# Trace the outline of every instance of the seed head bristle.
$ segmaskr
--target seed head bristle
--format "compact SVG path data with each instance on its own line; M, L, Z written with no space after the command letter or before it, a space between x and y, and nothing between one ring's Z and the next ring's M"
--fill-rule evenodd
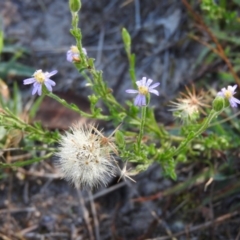
M197 95L195 87L192 84L192 89L189 89L186 85L186 93L180 93L181 97L177 98L175 102L171 100L171 111L173 111L177 114L174 114L179 117L184 121L192 120L196 120L198 117L200 113L205 114L204 107L209 107L206 100L205 95L203 91L200 91Z
M59 150L56 154L59 158L58 164L62 173L66 179L75 184L76 187L82 187L86 186L92 188L101 184L106 185L111 177L115 175L116 166L111 155L111 149L109 145L105 145L101 143L102 139L100 133L94 126L88 125L83 126L79 124L75 124L70 128L70 132L67 132L61 137ZM98 132L97 134L96 129Z
M103 135L102 131L100 131L96 128L93 125L92 128L95 132L97 134L98 134L101 140L100 139L101 146L107 146L107 144L110 149L110 151L113 151L117 156L118 154L117 147L114 142L115 140L113 136L118 129L120 128L121 124L110 134L111 135L107 137Z

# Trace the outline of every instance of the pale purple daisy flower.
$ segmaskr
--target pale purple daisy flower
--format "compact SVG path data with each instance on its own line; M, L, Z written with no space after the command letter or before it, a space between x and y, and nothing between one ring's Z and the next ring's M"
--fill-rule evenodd
M23 82L24 85L33 84L33 86L32 95L33 95L37 92L39 96L42 94L42 85L44 84L48 90L48 91L52 92L52 86L54 86L57 84L52 80L49 78L57 73L57 70L55 70L49 73L50 72L42 72L42 70L38 70L34 73L32 78L25 79Z
M67 59L67 61L72 62L79 62L80 60L80 53L78 48L76 47L78 46L71 46L70 50L68 50L66 55ZM82 48L83 53L86 55L87 55L87 52L85 48Z
M237 85L233 85L235 86L228 86L226 90L226 88L222 88L220 92L217 93L217 96L220 96L226 98L229 102L232 108L237 107L237 104L240 104L240 100L232 96L236 93L235 91L237 87Z
M152 93L158 96L159 96L159 92L157 90L153 89L157 87L161 84L159 82L155 83L151 86L150 86L153 81L154 80L148 79L148 81L146 77L143 77L142 80L137 81L136 83L138 87L138 90L129 89L125 91L128 93L138 93L134 101L134 105L139 106L145 106L146 104L146 96L148 93Z

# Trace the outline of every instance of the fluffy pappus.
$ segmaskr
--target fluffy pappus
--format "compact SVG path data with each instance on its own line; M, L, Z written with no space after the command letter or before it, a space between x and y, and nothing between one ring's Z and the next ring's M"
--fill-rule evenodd
M59 158L57 166L59 166L61 171L66 179L75 184L76 187L88 187L92 188L101 185L106 185L112 176L113 177L116 171L116 166L113 159L111 155L111 150L108 145L101 144L102 138L97 134L95 130L96 128L90 125L83 125L77 124L70 128L70 132L67 132L61 137L60 144L58 151L55 155Z

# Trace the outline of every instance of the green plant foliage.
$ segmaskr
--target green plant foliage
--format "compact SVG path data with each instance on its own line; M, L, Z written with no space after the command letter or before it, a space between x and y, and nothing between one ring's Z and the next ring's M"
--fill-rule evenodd
M174 104L173 112L176 118L180 118L180 123L177 131L169 130L164 126L156 121L154 111L150 103L150 84L141 85L141 81L136 81L136 56L131 50L131 37L128 31L124 28L122 31L122 36L127 58L129 63L129 75L132 86L137 94L147 102L141 105L133 101L126 101L123 106L118 102L113 93L104 80L102 71L96 69L94 59L88 57L82 46L82 35L81 30L78 26L79 22L78 14L74 13L72 16L72 27L70 31L76 42L76 47L78 55L76 59L72 61L77 71L85 78L92 90L92 94L88 98L90 102L90 112L86 112L80 109L74 104L70 103L54 94L47 86L44 73L38 78L33 75L33 79L31 83L38 84L42 87L42 96L36 100L28 114L29 118L33 118L43 98L47 96L55 100L64 106L84 117L98 120L109 121L116 126L120 126L115 133L114 144L116 143L117 153L122 160L133 163L135 167L135 172L143 171L147 169L152 163L156 162L160 164L165 174L173 179L177 179L176 168L177 164L191 160L195 157L201 155L206 161L210 160L213 156L214 151L229 149L231 140L226 132L217 134L213 134L209 129L217 120L221 115L229 110L230 106L234 107L233 103L238 104L238 100L232 96L235 94L235 87L228 88L224 91L219 92L218 96L212 98L211 102L212 106L208 108L202 96L197 96L194 89L192 93L189 89L183 98L178 98ZM26 149L36 144L45 144L49 147L44 157L38 157L36 148L32 147L33 151L33 159L15 163L0 162L0 168L23 166L49 158L57 151L54 147L59 141L62 138L58 131L52 132L43 128L40 123L30 123L21 117L21 112L23 112L23 107L20 93L15 83L13 90L13 94L10 100L6 101L1 97L0 126L0 141L7 137L11 130L20 131L24 136L23 148ZM224 0L219 6L212 1L204 0L201 4L202 9L208 13L208 19L219 20L223 20L227 23L236 19L235 13L226 10ZM8 62L0 64L0 75L5 77L9 74L21 76L27 76L32 75L31 69L16 62L20 55L15 53L12 59ZM80 1L74 1L70 0L70 6L71 10L78 11L81 5ZM108 111L104 111L98 107L99 100L103 103ZM199 59L203 59L209 52L205 52ZM89 156L85 152L87 147L85 146L82 154ZM203 116L201 110L204 109L207 114ZM158 94L158 90L153 90L152 93ZM105 141L107 139L97 132ZM240 129L239 124L235 127ZM93 149L95 142L91 145ZM115 146L110 144L109 147Z

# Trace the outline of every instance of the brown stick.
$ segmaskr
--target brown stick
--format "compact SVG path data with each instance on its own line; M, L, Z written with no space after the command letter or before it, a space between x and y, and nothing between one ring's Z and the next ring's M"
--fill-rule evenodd
M202 229L209 227L212 225L219 224L226 220L239 214L240 212L238 211L234 211L236 212L229 213L221 216L212 221L209 221L204 223L200 225L194 226L189 229L186 230L188 231L182 231L172 236L173 237L178 237L184 234L188 233L188 234L196 231ZM161 237L152 239L147 239L150 240L167 240L172 238L168 236L163 236L165 237Z

